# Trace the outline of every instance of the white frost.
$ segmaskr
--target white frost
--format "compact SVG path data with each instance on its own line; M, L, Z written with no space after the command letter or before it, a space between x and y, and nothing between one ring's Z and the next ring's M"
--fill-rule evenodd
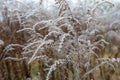
M1 39L0 41L0 45L4 45L4 43Z

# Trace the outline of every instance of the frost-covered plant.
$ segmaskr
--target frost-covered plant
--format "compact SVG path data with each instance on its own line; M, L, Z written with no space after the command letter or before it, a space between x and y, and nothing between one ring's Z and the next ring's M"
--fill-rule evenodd
M27 35L25 40L27 40L25 44L24 45L23 51L21 54L26 57L24 57L20 59L12 58L9 57L4 59L10 59L18 61L25 59L28 59L28 63L30 64L35 61L40 60L42 64L46 66L42 68L46 70L45 72L47 72L46 76L46 80L49 80L51 76L52 72L57 72L57 69L64 70L63 72L61 71L59 76L63 75L62 79L69 80L69 75L71 74L75 80L79 80L78 79L82 80L83 78L86 79L91 78L89 79L94 79L92 72L97 69L105 64L107 64L111 66L111 67L115 67L110 63L108 62L112 61L109 58L109 61L104 61L98 60L99 58L104 57L105 50L107 45L109 45L109 39L115 46L114 42L118 41L119 42L120 41L119 37L116 37L117 34L119 34L120 27L119 20L120 17L119 12L119 5L118 3L106 0L75 0L78 1L75 6L71 5L70 1L66 0L55 0L54 9L56 10L49 9L49 10L45 8L43 0L41 0L40 5L33 6L31 3L28 3L17 1L18 4L16 8L15 0L11 1L7 1L4 6L7 6L13 2L13 5L8 8L9 16L12 22L18 20L22 28L22 29L18 30L17 33L25 32L29 34L30 35ZM17 16L17 19L14 19L13 16ZM1 18L0 20L2 23L3 19L4 18ZM113 37L117 39L114 41ZM120 47L120 44L116 46ZM119 61L118 58L117 61ZM114 57L112 60L113 61ZM116 61L115 59L114 62Z
M84 74L88 72L89 74L90 67L94 67L100 64L96 64L93 66L91 62L91 56L94 55L98 58L100 57L99 54L101 54L103 49L104 49L106 44L108 44L105 39L104 36L107 32L112 31L119 31L119 26L114 27L113 25L115 24L119 24L118 21L120 19L116 19L117 22L114 23L114 17L112 16L116 16L112 12L116 9L116 5L113 3L109 1L96 1L94 0L90 2L82 2L80 5L82 10L80 16L79 14L79 18L77 18L78 16L74 14L74 9L72 9L67 1L68 0L55 0L56 3L58 7L58 16L56 19L44 20L40 21L36 23L29 29L28 30L31 30L30 33L32 33L31 36L32 37L29 41L27 46L24 49L25 52L24 53L28 54L29 51L32 51L29 53L33 53L32 57L30 59L29 63L30 63L38 56L46 55L48 57L53 59L51 66L55 65L57 64L53 63L57 61L57 59L63 59L68 61L66 62L70 62L74 66L73 68L76 72L77 70L81 71L77 74L76 78L79 78L83 76L82 74ZM55 70L54 69L50 69L50 71L51 73L51 70ZM85 72L83 72L83 69L85 69ZM24 30L27 30L27 27L26 29L22 29ZM49 63L50 62L46 63L49 64ZM48 74L50 74L49 71ZM101 11L101 15L100 13ZM108 16L109 14L109 18Z

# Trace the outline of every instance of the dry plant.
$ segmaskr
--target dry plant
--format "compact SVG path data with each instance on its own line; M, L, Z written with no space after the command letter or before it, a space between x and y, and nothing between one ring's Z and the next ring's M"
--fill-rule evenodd
M120 33L120 16L119 11L120 13L120 8L119 4L114 1L102 0L77 0L78 2L73 6L71 2L67 0L55 0L51 10L44 7L44 1L40 0L40 4L35 4L19 1L14 0L10 1L6 0L1 2L5 3L1 7L0 5L2 13L0 13L1 17L0 33L3 33L4 30L7 35L9 30L11 40L5 40L9 38L4 38L4 36L0 36L0 60L2 65L2 61L8 61L8 63L12 63L9 61L14 61L19 63L20 66L21 62L25 71L24 74L16 75L19 77L18 80L22 79L21 75L26 75L26 80L32 78L30 74L32 74L31 70L32 64L37 64L39 67L39 77L34 79L37 80L96 80L98 77L102 80L111 80L112 76L110 75L116 74L116 70L120 70L116 67L119 67L120 59L119 60L120 43L119 45L120 37L118 36ZM14 28L9 28L12 24ZM9 68L8 73L12 72ZM113 53L110 52L109 50L113 50ZM20 55L13 54L11 53L17 53ZM23 68L19 66L14 66L15 67ZM14 34L18 34L19 38ZM11 80L15 80L15 78L11 78ZM10 78L11 74L8 74ZM13 4L10 6L11 2ZM26 64L26 60L27 62L29 64ZM15 51L19 50L19 52ZM17 71L13 72L16 73Z

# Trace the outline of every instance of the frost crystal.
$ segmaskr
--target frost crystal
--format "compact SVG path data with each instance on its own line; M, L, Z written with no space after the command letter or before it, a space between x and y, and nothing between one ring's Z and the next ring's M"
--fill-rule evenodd
M0 45L4 45L4 43L1 39L0 41Z

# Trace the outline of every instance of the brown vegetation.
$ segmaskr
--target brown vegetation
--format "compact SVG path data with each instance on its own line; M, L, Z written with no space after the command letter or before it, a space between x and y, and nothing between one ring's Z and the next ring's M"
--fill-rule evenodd
M66 0L55 0L54 9L55 10L51 10L50 14L48 13L50 10L47 10L43 7L44 1L41 0L40 6L34 6L30 2L29 4L20 2L15 0L10 0L12 1L7 0L3 1L1 0L2 6L0 4L0 63L0 80L120 80L120 68L119 70L120 64L120 43L119 45L120 39L119 35L120 27L119 20L120 18L119 11L120 13L119 4L101 0L99 1L93 0L91 6L89 1L84 4L82 4L79 0L78 4L80 7L74 7L70 5L71 3Z

